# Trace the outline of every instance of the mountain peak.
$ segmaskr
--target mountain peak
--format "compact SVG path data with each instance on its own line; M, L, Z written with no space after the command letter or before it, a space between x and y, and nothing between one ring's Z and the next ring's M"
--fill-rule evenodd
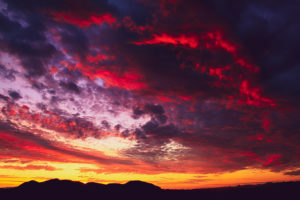
M153 184L145 182L138 180L133 180L135 181L130 181L123 185L127 188L143 189L148 190L160 190L161 188Z
M20 185L19 184L19 188L26 188L35 187L40 183L36 182L38 181L33 180L26 182L25 182Z

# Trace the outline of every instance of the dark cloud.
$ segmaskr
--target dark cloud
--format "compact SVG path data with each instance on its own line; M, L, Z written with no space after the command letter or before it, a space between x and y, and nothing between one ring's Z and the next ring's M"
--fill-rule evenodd
M104 121L101 121L101 125L102 125L104 129L110 129L110 125L109 122L106 121L106 120L102 120Z
M299 50L299 39L297 36L300 32L300 27L298 22L299 14L298 10L299 6L299 2L294 0L289 0L283 4L276 1L248 1L246 0L233 2L228 0L218 1L206 1L210 6L227 24L230 28L230 30L241 44L244 49L260 67L261 71L261 80L264 84L264 89L268 92L277 97L283 97L292 99L299 96L298 87L294 87L299 84L299 79L298 75L299 67L298 56L296 55Z
M300 170L295 170L297 171L290 171L285 173L285 175L295 176L299 176L300 174Z
M159 124L153 121L149 121L141 127L143 131L144 131L146 136L155 137L153 138L167 139L181 135L182 137L183 135L183 134L177 127L172 124L160 126Z
M52 56L57 52L55 47L48 42L44 32L46 28L39 16L33 14L27 16L28 26L24 27L19 23L10 19L6 16L0 13L0 25L1 23L0 34L2 35L1 42L2 49L14 55L18 56L21 61L22 65L27 71L29 76L38 76L43 75L46 71L46 66L45 66Z
M117 132L118 131L122 128L122 125L118 124L114 126L114 128Z
M8 97L4 95L0 94L0 99L2 99L6 101L9 101L9 97Z
M73 55L77 55L78 56L84 61L89 52L89 42L87 36L83 33L84 32L77 27L68 25L67 26L63 26L63 28L60 32L60 41L66 50Z
M161 105L149 104L145 104L143 108L137 107L136 106L133 110L133 117L134 119L138 119L141 116L145 114L149 114L154 118L152 119L156 120L162 124L166 123L167 119L168 119L166 115L165 116L165 111L163 107Z
M118 8L119 12L122 17L130 16L133 20L133 21L139 25L146 25L151 23L153 19L152 13L154 12L154 8L152 5L150 8L149 3L147 6L147 3L142 1L128 0L125 2L121 0L110 0L110 1L114 6ZM152 2L156 3L158 2L154 1Z
M1 76L2 76L6 79L11 80L9 81L14 81L15 79L15 77L16 71L12 69L7 69L4 65L0 65L0 72Z
M41 103L37 103L36 107L40 109L41 110L46 110L47 108L47 106L45 104Z
M8 93L10 97L14 99L15 100L21 99L22 97L18 92L14 91L9 91Z
M145 114L145 111L140 109L141 108L137 107L133 109L133 118L136 119L137 119L144 114Z
M146 104L144 108L146 111L146 112L151 113L157 115L161 115L165 113L164 108L160 105Z
M66 89L77 94L80 94L80 89L74 82L68 81L70 82L60 82L60 85Z
M116 10L113 6L109 4L107 0L98 0L88 1L84 2L79 0L46 0L42 2L38 0L29 0L29 1L25 3L24 1L20 0L5 0L5 1L10 9L18 9L22 11L29 12L34 12L51 11L66 12L70 11L75 13L84 18L87 15L98 13L112 12L116 12Z

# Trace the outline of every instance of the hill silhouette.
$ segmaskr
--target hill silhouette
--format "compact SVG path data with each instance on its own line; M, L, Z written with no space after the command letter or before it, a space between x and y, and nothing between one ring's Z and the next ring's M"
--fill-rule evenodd
M270 183L255 185L204 189L182 190L165 190L150 183L139 181L133 181L123 184L117 184L115 183L106 185L97 183L83 183L74 181L66 180L53 179L43 182L30 181L24 183L17 187L13 188L4 188L0 189L0 198L13 200L18 199L22 200L25 199L50 199L57 200L61 199L68 200L78 199L87 200L92 200L96 199L100 200L113 199L194 199L206 200L225 199L235 200L278 199L299 199L300 181L292 182Z

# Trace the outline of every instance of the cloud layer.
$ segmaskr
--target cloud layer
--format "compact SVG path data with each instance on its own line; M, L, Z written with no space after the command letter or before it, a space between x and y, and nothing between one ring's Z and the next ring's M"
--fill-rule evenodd
M279 173L285 173L287 177L299 175L300 154L299 121L299 63L297 54L299 46L298 2L293 0L280 4L268 1L223 1L143 0L125 2L117 0L70 1L42 1L1 0L0 5L0 107L0 139L0 159L16 159L30 162L41 160L47 163L22 165L2 162L0 168L20 170L43 170L54 171L60 169L50 166L51 162L81 163L94 164L98 169L84 169L87 171L114 173L121 172L144 173L222 173L248 169L264 169Z

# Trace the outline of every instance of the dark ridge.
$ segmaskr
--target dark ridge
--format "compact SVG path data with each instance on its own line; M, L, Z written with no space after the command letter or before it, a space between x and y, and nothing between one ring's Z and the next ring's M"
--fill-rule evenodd
M124 186L126 190L131 190L148 191L157 191L161 190L161 188L153 184L140 181L130 181L128 182L124 185Z
M114 183L105 185L96 183L83 183L74 181L66 180L53 179L43 182L30 181L24 183L17 187L13 188L5 188L0 189L0 198L12 200L16 199L20 200L27 199L33 200L37 199L66 200L72 200L76 199L87 200L97 199L101 200L112 199L141 199L162 199L166 200L171 199L181 199L220 200L238 200L283 199L296 199L299 197L300 185L300 181L291 182L271 183L256 185L250 185L231 187L185 190L165 190L150 183L139 181L131 181L125 184L118 184Z
M21 189L36 187L41 183L39 183L36 181L32 180L28 182L25 182L19 186L17 187Z

